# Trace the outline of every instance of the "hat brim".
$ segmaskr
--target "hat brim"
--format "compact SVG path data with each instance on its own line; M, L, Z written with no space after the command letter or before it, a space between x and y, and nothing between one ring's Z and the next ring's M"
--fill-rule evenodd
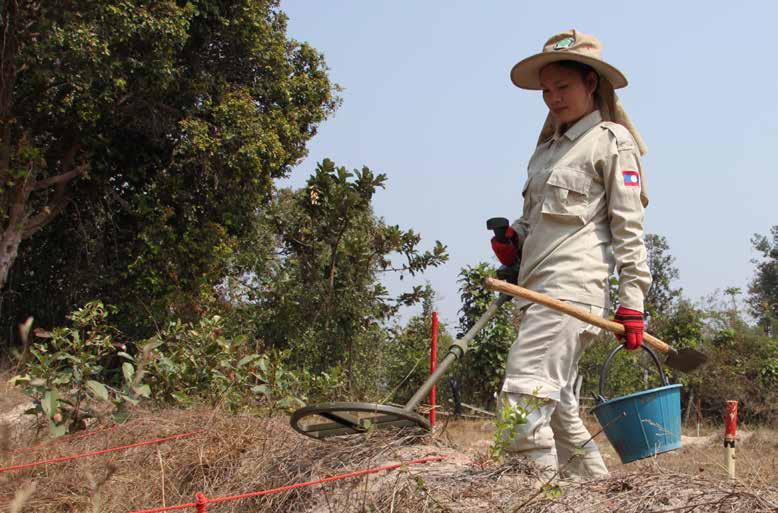
M601 60L570 52L543 52L524 59L513 66L510 74L513 84L520 88L532 90L541 90L539 75L540 71L545 65L555 62L567 60L577 61L590 66L598 72L600 76L608 80L614 89L622 88L628 85L626 77L616 68Z

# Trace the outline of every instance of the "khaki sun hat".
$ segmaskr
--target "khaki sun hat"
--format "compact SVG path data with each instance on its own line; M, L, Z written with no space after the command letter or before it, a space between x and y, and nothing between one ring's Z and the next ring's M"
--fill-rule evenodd
M601 59L602 45L599 40L592 36L571 29L552 37L546 42L541 53L536 54L522 60L512 67L511 74L511 80L519 88L534 90L542 89L539 80L539 73L542 67L553 62L565 60L577 61L590 66L611 84L614 90L628 85L626 77L618 70Z

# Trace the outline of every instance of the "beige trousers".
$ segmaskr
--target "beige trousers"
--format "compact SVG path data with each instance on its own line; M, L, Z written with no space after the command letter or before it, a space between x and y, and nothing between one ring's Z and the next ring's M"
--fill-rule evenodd
M528 457L551 473L564 468L562 476L585 478L607 475L608 471L597 447L579 416L579 404L575 389L578 372L578 364L583 352L601 329L570 316L533 303L519 313L518 336L510 350L506 367L506 376L498 402L498 418L504 405L531 409L526 424L516 426L515 435L508 448L513 454ZM604 312L600 307L569 301L569 303L584 309L595 315L602 316ZM543 398L538 406L536 398Z

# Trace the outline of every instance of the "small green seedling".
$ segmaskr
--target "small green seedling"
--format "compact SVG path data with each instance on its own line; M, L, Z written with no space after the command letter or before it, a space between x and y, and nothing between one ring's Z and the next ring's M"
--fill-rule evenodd
M492 446L489 449L489 456L496 462L501 463L511 443L514 442L519 433L518 427L527 424L529 416L540 408L547 400L533 396L525 396L527 399L524 403L511 406L507 399L503 397L503 403L500 408L495 423L497 428L495 432Z

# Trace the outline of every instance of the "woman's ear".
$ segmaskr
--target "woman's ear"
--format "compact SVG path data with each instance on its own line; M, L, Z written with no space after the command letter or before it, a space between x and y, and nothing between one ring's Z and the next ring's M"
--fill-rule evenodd
M597 89L599 81L599 76L595 71L591 71L587 74L585 82L587 93L593 95Z

